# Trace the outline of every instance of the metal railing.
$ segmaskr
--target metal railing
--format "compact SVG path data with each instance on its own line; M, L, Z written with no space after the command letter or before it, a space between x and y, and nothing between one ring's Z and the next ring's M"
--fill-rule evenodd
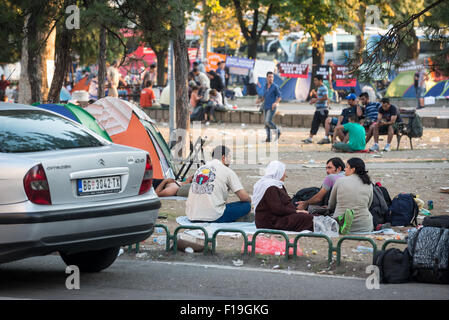
M259 234L268 234L277 235L283 237L285 241L285 260L289 260L290 256L297 258L298 256L297 248L299 240L303 238L321 238L326 240L328 244L328 265L330 266L333 260L333 253L336 252L336 261L338 267L341 263L341 250L343 242L352 241L364 241L370 243L373 248L373 256L378 251L377 246L374 240L370 238L357 236L344 236L339 239L336 246L334 246L331 239L327 236L323 234L311 233L298 234L291 243L288 235L284 232L279 230L261 229L257 230L250 241L244 231L236 229L217 229L210 238L208 233L204 227L196 226L178 226L172 235L166 225L156 223L155 228L164 228L166 235L165 249L168 253L171 249L176 254L178 245L178 234L180 230L188 229L191 230L201 230L204 234L204 255L210 250L211 254L216 254L216 248L217 236L221 233L238 233L242 234L244 243L243 246L243 254L255 256L256 241ZM406 240L396 240L388 240L382 245L382 250L385 250L387 246L393 243L400 244L407 244ZM139 243L135 243L136 252L139 252ZM293 253L291 256L288 249L293 248ZM127 248L130 252L133 250L132 245ZM209 246L211 243L211 249Z

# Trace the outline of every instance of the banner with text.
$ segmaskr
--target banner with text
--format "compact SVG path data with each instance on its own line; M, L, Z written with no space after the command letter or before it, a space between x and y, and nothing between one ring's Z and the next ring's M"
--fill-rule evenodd
M323 80L328 80L329 76L329 69L330 67L326 65L313 65L312 70L312 80L315 75L321 75L323 76Z
M280 74L281 77L294 78L306 78L308 77L308 73L309 65L307 64L285 63L280 63L278 66L278 70Z
M249 71L249 70L253 69L256 60L238 57L227 57L226 61L226 65L229 69L229 73L239 75L244 75L244 76L248 75Z
M209 72L211 70L216 70L218 66L218 62L222 61L226 61L226 55L217 53L209 52L207 52L207 64L205 65L206 69L206 72Z
M348 67L343 65L336 65L335 72L336 86L339 87L355 87L357 83L356 79L351 77L348 73Z

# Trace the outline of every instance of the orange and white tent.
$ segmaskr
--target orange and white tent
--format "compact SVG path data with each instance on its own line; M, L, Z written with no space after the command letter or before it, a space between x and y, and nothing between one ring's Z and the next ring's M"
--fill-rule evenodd
M163 152L164 148L161 144L161 140L155 137L154 128L149 128L154 122L147 114L138 107L128 101L113 97L105 97L86 107L85 110L95 117L97 121L104 128L111 138L114 143L130 146L145 150L149 153L153 167L153 179L159 179L174 178L174 168L170 158L167 157L167 153Z

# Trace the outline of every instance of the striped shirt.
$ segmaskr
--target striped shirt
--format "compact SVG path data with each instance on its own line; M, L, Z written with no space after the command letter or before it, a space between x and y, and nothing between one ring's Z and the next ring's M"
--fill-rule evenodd
M364 113L365 118L367 118L373 121L377 121L378 117L378 111L381 106L381 104L377 102L370 102L365 106Z
M317 90L317 98L321 98L325 96L325 95L328 96L328 90L326 86L325 85L321 85ZM317 101L315 105L317 110L327 109L327 99L323 101Z

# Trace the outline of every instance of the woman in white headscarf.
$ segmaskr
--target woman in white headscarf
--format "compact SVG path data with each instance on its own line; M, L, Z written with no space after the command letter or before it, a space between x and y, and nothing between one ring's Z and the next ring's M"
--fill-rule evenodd
M284 186L284 181L286 177L285 171L286 167L282 162L276 161L271 161L267 167L264 175L254 186L253 194L252 198L255 211L255 222L257 228L265 228L292 231L298 231L308 230L313 231L313 216L306 211L302 210L298 210L292 202Z

